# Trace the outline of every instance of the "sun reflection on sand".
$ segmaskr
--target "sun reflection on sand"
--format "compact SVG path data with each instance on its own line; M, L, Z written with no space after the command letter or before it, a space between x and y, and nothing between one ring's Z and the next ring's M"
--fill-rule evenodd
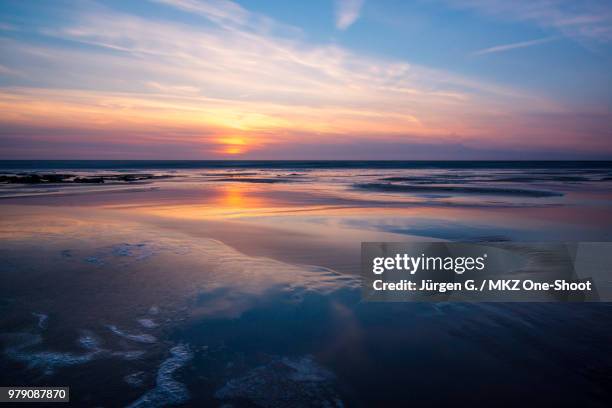
M265 196L261 196L250 194L252 190L245 187L244 185L227 183L229 184L223 186L220 190L221 194L214 204L215 204L217 208L226 208L235 211L247 211L259 208L266 208L270 205L270 201Z
M245 185L241 183L226 183L206 192L198 201L188 200L183 203L179 200L166 204L142 206L134 206L129 209L141 215L150 215L184 219L223 219L247 217L286 212L296 208L280 200L276 200L265 194L261 194L261 190L255 186Z
M235 185L227 185L223 190L224 194L220 200L222 205L233 208L241 208L247 206L253 206L253 199L247 195L243 194L242 189Z

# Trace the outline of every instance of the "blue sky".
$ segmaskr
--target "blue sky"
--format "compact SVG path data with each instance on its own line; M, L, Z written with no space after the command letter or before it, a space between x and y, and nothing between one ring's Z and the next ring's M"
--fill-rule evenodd
M375 159L572 158L611 158L612 150L612 5L609 1L517 0L466 0L374 1L362 0L290 2L270 1L201 1L195 0L46 2L5 0L0 5L0 143L3 158L183 158L371 158Z
M600 22L585 23L585 25L608 26L608 31L598 36L587 37L575 34L565 34L551 23L539 23L521 18L486 13L477 7L461 6L461 2L423 1L364 1L359 17L347 30L336 29L334 8L328 0L304 2L252 1L239 2L247 7L301 28L309 41L322 43L331 42L364 53L407 60L413 63L446 69L463 74L495 81L511 86L526 87L572 99L580 95L597 103L611 103L612 92L601 85L604 80L611 86L612 58L612 18L610 14ZM545 39L540 43L478 55L477 52L500 46L518 45ZM585 5L583 14L596 13L598 8ZM612 5L601 2L601 7L611 14ZM567 86L574 81L578 86ZM557 2L569 4L579 2ZM567 15L575 15L568 10Z

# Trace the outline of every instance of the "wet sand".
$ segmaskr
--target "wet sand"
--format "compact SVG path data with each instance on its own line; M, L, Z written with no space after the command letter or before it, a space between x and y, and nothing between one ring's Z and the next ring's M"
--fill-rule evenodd
M609 305L519 304L374 304L361 302L358 272L361 241L508 240L610 239L612 220L609 192L600 185L548 184L540 189L557 189L562 195L539 197L472 198L354 191L350 175L333 173L331 181L310 176L310 183L215 181L219 175L96 186L19 186L4 189L0 205L0 256L4 270L0 276L1 382L38 385L71 384L74 401L82 405L164 406L178 404L253 406L277 406L288 399L295 405L359 406L405 402L445 404L452 400L479 406L484 398L504 394L509 406L528 399L542 404L599 406L610 397L607 374L612 366L608 341L611 331Z

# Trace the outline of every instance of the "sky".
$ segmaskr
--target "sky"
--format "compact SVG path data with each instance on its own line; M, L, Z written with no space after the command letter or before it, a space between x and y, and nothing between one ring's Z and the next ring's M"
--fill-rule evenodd
M608 0L394 0L231 1L227 0L57 1L0 0L0 159L346 159L363 160L612 159L612 3Z

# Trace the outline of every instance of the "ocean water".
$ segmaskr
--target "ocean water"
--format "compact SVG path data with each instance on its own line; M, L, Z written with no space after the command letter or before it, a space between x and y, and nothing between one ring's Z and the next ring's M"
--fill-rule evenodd
M612 397L612 313L611 304L363 303L360 296L359 251L360 241L608 241L612 239L612 162L273 162L269 161L199 162L140 161L1 161L0 166L0 378L2 384L71 386L71 399L76 406L330 406L445 406L456 403L477 406L608 406Z
M363 161L351 160L340 160L336 161L328 160L0 160L0 168L9 170L20 169L26 170L69 169L113 169L122 170L145 169L201 169L214 168L235 169L242 168L265 169L289 169L293 168L312 169L361 169L365 168L374 169L537 169L592 169L597 168L610 169L612 162L608 161L462 161L447 161L443 160L435 161L385 161L367 160Z

